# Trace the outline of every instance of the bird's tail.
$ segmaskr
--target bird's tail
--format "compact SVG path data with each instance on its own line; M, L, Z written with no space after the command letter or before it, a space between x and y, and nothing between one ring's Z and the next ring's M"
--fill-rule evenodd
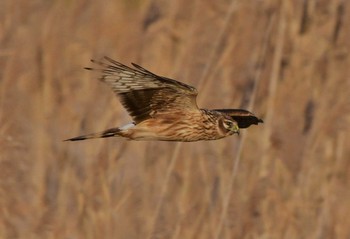
M121 133L121 129L119 128L113 128L106 130L102 132L89 134L75 137L64 140L65 141L76 141L89 139L98 138L104 138L109 137L122 136Z

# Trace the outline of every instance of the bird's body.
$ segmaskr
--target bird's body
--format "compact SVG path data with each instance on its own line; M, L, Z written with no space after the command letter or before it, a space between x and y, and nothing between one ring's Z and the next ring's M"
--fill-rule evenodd
M97 70L102 72L101 80L110 85L119 98L124 107L127 109L134 121L122 127L109 129L99 133L90 134L68 139L70 141L83 140L93 138L118 137L123 137L132 140L181 141L186 142L204 140L211 140L220 139L235 133L239 133L239 127L244 128L248 127L252 124L257 124L262 121L246 110L234 109L215 110L199 109L196 103L197 92L195 88L180 82L164 77L158 76L135 64L133 64L135 68L130 68L105 56L107 63L101 62L96 62L103 68L99 69L86 68L90 70Z
M121 134L125 137L134 140L149 140L172 141L182 141L186 142L204 140L210 140L219 139L229 135L219 128L219 124L217 124L217 117L223 114L212 111L208 117L207 111L201 110L199 111L195 111L190 114L182 114L179 112L175 117L172 115L165 115L160 118L148 119L134 126L121 131ZM198 122L195 124L190 122Z

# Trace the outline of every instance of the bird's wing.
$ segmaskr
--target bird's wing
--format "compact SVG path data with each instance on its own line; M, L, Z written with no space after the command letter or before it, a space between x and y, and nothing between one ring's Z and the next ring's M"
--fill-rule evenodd
M263 123L263 120L257 117L252 113L246 110L240 109L215 109L215 111L218 111L228 115L234 119L237 123L240 129L241 128L247 128L251 125L254 124L256 125L260 123Z
M149 118L158 116L157 115L189 110L198 110L196 102L197 90L193 87L175 80L160 76L157 75L147 70L136 64L132 63L134 68L129 67L105 56L103 61L91 61L101 66L100 69L87 68L85 69L100 71L102 75L101 74L100 80L108 84L119 97L121 102L135 122L138 123Z

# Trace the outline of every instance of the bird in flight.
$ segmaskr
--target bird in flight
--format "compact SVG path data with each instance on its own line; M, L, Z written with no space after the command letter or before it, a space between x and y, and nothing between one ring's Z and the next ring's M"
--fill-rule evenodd
M241 109L217 109L211 110L198 108L196 101L197 91L194 87L169 78L157 75L132 62L133 68L129 67L118 62L108 57L104 57L102 61L90 60L99 66L99 68L85 68L85 69L101 72L100 80L108 84L117 96L124 107L132 118L133 122L121 127L112 128L101 132L84 135L64 140L67 141L75 141L95 138L118 137L122 137L132 140L180 141L185 142L220 139L235 134L239 134L240 128L247 128L253 124L263 123L263 120L258 118L249 111Z

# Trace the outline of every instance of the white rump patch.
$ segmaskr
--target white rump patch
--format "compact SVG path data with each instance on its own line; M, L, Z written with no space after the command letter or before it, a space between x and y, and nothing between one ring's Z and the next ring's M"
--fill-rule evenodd
M135 124L134 123L130 123L128 124L127 124L119 128L121 130L126 130L131 128L135 126Z

